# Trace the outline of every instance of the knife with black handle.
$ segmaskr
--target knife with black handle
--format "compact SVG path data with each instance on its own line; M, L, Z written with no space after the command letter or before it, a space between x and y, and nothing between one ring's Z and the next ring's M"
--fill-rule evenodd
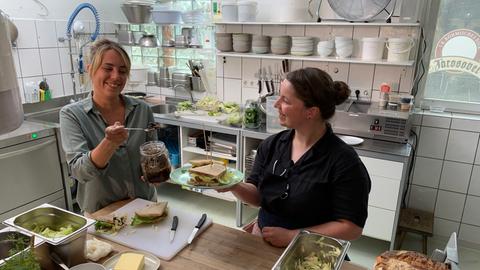
M202 227L206 220L207 216L204 212L201 217L197 224L192 231L188 239L188 244L191 244L195 236L201 227Z
M178 217L176 216L174 216L173 219L170 232L170 241L171 243L174 239L176 231L178 224Z

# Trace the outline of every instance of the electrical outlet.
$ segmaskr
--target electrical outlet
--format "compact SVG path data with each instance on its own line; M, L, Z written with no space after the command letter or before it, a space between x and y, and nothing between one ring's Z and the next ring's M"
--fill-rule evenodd
M365 100L370 101L371 99L371 89L359 89L351 88L351 91L350 98L356 99L357 98L357 94L355 93L358 93L358 98L361 100Z

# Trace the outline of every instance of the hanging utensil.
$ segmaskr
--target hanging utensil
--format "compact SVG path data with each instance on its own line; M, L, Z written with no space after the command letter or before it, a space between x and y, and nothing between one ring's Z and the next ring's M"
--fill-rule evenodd
M264 66L263 68L263 74L262 72L263 77L262 77L264 82L265 82L266 87L267 91L267 93L270 93L271 91L269 83L267 76L266 68Z

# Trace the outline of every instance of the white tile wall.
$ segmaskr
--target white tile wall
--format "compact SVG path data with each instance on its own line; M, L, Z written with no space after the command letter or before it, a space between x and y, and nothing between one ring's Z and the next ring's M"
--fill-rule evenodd
M471 225L465 224L462 223L460 227L460 232L458 237L461 241L462 240L475 243L480 243L480 227Z
M38 48L37 31L36 33L35 21L33 20L19 19L13 19L14 24L16 25L19 33L17 41L17 48L21 49L28 48Z
M435 202L437 194L437 190L432 188L424 187L415 185L411 185L410 190L409 200L408 207L422 210L430 212L434 212L433 211L435 207Z
M435 216L442 218L447 219L454 221L461 221L462 211L461 211L464 207L466 196L467 195L463 194L439 190L436 204L435 209Z
M445 161L443 167L441 179L440 184L440 189L462 193L467 193L467 191L473 166L470 164L461 163L448 161Z
M436 235L446 236L450 236L452 232L459 232L460 224L459 222L456 222L440 218L434 218L434 227L433 225L434 232L432 232Z
M479 142L477 147L475 160L475 164L480 165L480 142Z
M448 129L444 129L425 127L422 126L418 146L418 156L428 157L432 158L443 159L444 157L448 135Z
M480 166L474 164L472 174L469 187L468 194L479 196L480 196Z
M42 74L42 70L40 58L40 53L38 48L34 48L36 49L19 49L19 57L21 69L21 76L24 77L41 76ZM19 74L18 70L16 74Z
M224 100L231 101L237 101L241 100L241 80L239 79L225 79L224 82Z
M61 72L60 58L58 48L41 48L40 51L40 57L42 65L42 70L44 75L60 74Z
M464 214L463 212L462 222L465 223L472 225L480 226L480 197L468 195L467 198L465 205Z
M427 187L438 188L442 167L443 161L439 159L434 159L421 157L417 157L415 161L414 175L413 176L412 183L418 185L426 186Z
M56 31L55 21L35 21L36 25L37 33L38 44L40 48L54 48L58 47L57 44L57 39L58 39Z
M450 128L451 118L452 117L447 117L428 115L424 115L422 125L424 126L440 128L446 128L446 129Z
M473 120L471 119L454 118L452 121L452 129L462 130L467 131L480 132L480 119Z
M455 161L470 163L474 163L475 153L479 137L478 133L469 132L452 130L451 129L448 141L446 154L444 159Z
M242 58L234 57L226 57L226 61L224 65L224 77L232 79L233 78L237 79L241 79L242 69Z

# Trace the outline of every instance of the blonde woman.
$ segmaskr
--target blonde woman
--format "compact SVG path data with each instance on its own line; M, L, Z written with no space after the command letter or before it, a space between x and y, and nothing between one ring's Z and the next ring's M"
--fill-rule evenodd
M101 39L92 44L87 69L93 88L87 98L64 107L60 113L60 126L63 148L65 152L71 177L78 182L77 201L82 211L87 213L91 213L102 208L111 203L119 200L138 197L150 200L156 200L156 192L155 187L141 180L140 155L138 147L149 139L146 132L128 132L124 127L145 127L154 120L153 114L149 106L142 101L125 96L121 93L129 77L131 63L128 55L120 45L107 39Z

